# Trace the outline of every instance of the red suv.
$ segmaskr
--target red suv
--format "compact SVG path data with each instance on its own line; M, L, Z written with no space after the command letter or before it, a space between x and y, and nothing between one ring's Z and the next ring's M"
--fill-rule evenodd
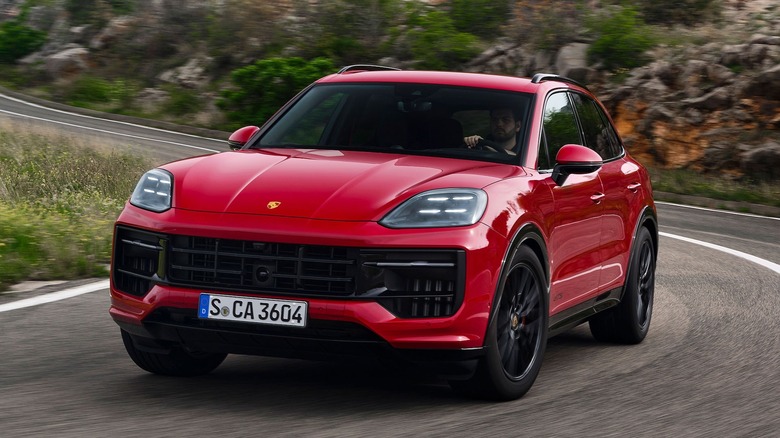
M433 370L448 379L455 390L473 396L502 400L521 398L538 376L548 337L587 321L596 339L624 343L642 342L651 319L658 240L656 214L647 170L629 157L605 109L587 88L561 76L538 74L531 79L479 74L399 70L376 66L352 66L314 82L260 127L244 127L230 136L231 151L172 162L144 174L115 225L110 309L131 359L141 368L156 374L193 376L212 372L229 353L316 359L356 356L389 357Z

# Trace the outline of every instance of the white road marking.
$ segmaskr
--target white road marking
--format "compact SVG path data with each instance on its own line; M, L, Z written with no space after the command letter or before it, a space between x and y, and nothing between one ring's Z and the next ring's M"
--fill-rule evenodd
M79 125L33 116L13 112L4 110L0 110L1 113L24 118L42 121L87 130L113 135L141 140L163 143L199 150L216 153L221 151L191 145L187 144L145 137L122 133Z
M679 204L668 202L656 201L655 204L667 205L672 206L705 211L719 213L748 217L765 219L774 220L780 220L780 218L778 217L765 216L753 214L737 212L726 210L713 209L702 207Z
M765 267L779 274L780 274L780 265L764 259L746 253L722 246L694 239L664 232L659 232L659 235L702 246L736 256Z
M84 294L106 289L109 287L109 279L97 282L83 285L48 294L43 295L16 301L0 305L0 313L48 303L70 298Z
M8 96L0 93L0 98L2 98L22 104L47 111L60 113L66 115L105 122L118 124L166 133L176 135L189 137L216 142L224 142L224 140L216 139L195 135L146 126L127 122L109 119L91 116L66 111L47 107ZM29 116L23 114L7 112L11 114L24 117L36 118L37 117ZM38 119L40 120L56 122L48 119ZM80 125L69 125L71 126L84 127ZM85 127L83 128L90 129Z

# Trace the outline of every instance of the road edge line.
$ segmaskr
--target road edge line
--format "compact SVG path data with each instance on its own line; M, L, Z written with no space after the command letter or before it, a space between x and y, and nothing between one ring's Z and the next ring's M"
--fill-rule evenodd
M719 213L748 217L761 219L780 220L780 217L769 216L751 213L735 212L735 211L702 207L693 205L683 204L665 201L655 201L655 204L666 205L678 207L705 211Z
M109 288L109 279L99 281L71 288L60 291L29 298L16 301L0 305L0 313L39 305L66 299L92 292Z
M726 247L698 240L664 232L659 232L660 237L661 236L667 237L702 246L736 256L770 269L776 273L780 274L780 265L753 255Z

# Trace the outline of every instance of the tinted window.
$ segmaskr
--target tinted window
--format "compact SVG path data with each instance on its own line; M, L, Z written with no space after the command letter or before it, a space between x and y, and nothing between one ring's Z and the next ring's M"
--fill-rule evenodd
M553 167L556 154L563 145L568 144L582 144L577 123L571 103L565 92L561 92L550 95L545 105L543 125L543 135L542 144L539 159L539 169L550 169Z
M621 156L624 152L622 144L618 135L614 128L609 121L608 117L601 108L597 106L597 108L601 117L602 121L607 128L606 134L609 139L609 144L611 148L609 158L615 158Z
M598 105L591 99L587 97L573 92L571 96L577 110L580 120L586 146L594 150L605 160L617 157L622 152L615 134L607 120L606 116Z
M515 163L519 160L515 154L481 148L467 148L463 136L478 135L490 140L491 128L491 110L508 109L520 124L526 116L532 95L468 87L408 83L398 84L361 84L329 84L315 85L286 111L263 135L256 147L285 147L390 150L394 153L406 153L434 155ZM514 139L522 143L522 130Z
M308 105L296 105L288 112L287 116L281 119L274 128L264 139L264 143L278 145L315 145L320 143L326 129L332 122L336 108L347 98L347 94L340 92L333 93L308 93L303 100L307 101Z

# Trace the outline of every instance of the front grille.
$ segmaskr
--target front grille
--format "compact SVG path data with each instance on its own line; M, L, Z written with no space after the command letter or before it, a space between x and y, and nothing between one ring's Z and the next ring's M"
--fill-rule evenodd
M374 249L249 241L161 234L119 226L116 231L113 272L115 285L120 291L137 296L144 296L154 284L167 284L200 290L300 297L359 300L375 300L397 316L404 318L444 317L453 315L462 302L465 288L465 252L460 250Z
M172 282L191 286L214 287L253 291L262 290L281 292L307 291L311 293L338 296L348 296L354 294L357 250L351 248L255 242L186 236L171 236L169 242L170 259L168 277Z

